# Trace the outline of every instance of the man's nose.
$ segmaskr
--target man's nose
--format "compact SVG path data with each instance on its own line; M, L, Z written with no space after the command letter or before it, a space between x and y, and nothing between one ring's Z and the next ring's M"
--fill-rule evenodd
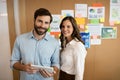
M45 23L41 23L41 27L44 27Z

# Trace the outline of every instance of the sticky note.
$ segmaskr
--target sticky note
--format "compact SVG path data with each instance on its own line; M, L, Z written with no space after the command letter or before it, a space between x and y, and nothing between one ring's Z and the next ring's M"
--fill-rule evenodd
M104 18L100 18L100 22L104 22L106 20Z
M99 24L99 19L91 19L90 22L92 24Z
M86 33L88 33L88 30L85 30Z
M84 29L84 25L80 25L80 29Z
M76 21L78 25L83 24L85 24L85 18L75 18Z
M114 21L110 21L110 25L113 26L114 25Z

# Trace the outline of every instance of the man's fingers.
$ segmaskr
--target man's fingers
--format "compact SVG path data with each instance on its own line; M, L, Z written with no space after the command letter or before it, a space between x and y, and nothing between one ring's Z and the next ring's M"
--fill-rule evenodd
M47 71L43 69L40 69L39 71L43 77L51 77L52 75Z

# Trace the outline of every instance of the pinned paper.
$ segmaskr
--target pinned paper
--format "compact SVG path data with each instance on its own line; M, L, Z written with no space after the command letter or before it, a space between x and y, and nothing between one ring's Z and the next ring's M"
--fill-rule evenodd
M106 20L104 18L100 18L100 22L104 22Z
M85 26L86 29L88 29L88 26Z
M61 12L62 16L70 16L74 17L74 11L72 10L62 10Z
M51 32L51 29L49 27L48 32Z
M85 30L86 33L88 33L88 30Z
M113 30L116 30L118 28L114 27L113 26Z
M92 39L97 39L97 35L92 35Z
M117 27L103 27L101 33L102 31L101 36L101 38L104 39L116 39L117 37Z
M62 34L57 35L60 37L61 35Z
M51 35L59 35L61 33L59 32L50 32Z
M106 17L105 16L105 7L88 7L88 19L98 19Z
M80 14L76 14L76 17L81 18L83 16Z
M80 29L84 29L84 25L80 25Z
M66 16L64 15L62 15L61 18L62 19Z
M115 24L120 24L120 21L115 21Z
M99 19L91 19L90 22L92 24L99 24Z
M83 24L85 24L85 18L75 18L76 21L78 25Z
M50 32L50 35L52 35L56 38L59 39L60 33L61 32Z
M87 17L87 4L75 4L75 17L82 18L80 17L85 17L83 18Z
M86 48L90 48L90 33L81 32L80 34L83 41L84 41L85 45Z
M110 24L112 27L114 25L114 21L111 21Z
M104 5L101 3L95 3L91 5L94 7L102 7Z

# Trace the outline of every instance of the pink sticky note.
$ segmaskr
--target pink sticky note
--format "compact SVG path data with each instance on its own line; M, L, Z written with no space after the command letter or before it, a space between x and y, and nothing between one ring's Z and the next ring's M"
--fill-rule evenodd
M82 17L81 14L76 14L76 17L81 18Z
M97 35L92 35L93 39L97 39Z
M84 29L84 25L81 24L80 27L80 29Z
M114 25L114 21L110 21L110 25L113 26Z

